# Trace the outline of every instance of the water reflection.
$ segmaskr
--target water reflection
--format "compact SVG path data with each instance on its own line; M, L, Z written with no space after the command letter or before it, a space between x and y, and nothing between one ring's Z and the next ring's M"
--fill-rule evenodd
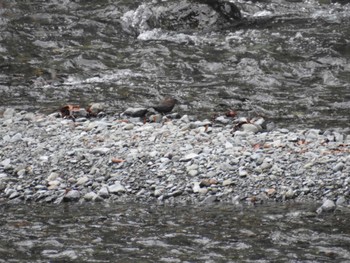
M232 262L296 262L345 261L350 258L350 244L349 213L345 211L330 214L316 215L315 206L294 204L239 208L227 205L203 206L170 206L131 204L64 204L59 206L26 204L28 205L5 205L1 206L0 226L0 262L44 262L60 262L64 261L89 262Z

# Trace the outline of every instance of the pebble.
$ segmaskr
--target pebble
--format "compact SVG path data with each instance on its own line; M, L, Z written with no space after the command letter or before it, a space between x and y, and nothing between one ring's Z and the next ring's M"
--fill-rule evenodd
M248 123L246 124L244 124L241 126L244 132L252 133L256 134L255 133L259 132L260 128L257 125Z
M186 155L179 160L182 162L186 162L198 157L199 155L195 153L191 153Z
M109 152L110 150L110 148L104 147L99 147L92 149L90 152L94 154L99 154L103 155Z
M130 123L129 123L125 125L124 125L123 129L126 130L131 130L135 127L134 124Z
M336 164L333 168L334 171L339 171L343 170L343 169L345 165L344 163L340 162Z
M223 181L222 185L224 186L228 186L234 184L233 180L231 179L227 179Z
M90 180L89 179L87 176L83 176L83 177L78 178L76 184L79 185L83 185Z
M52 181L58 178L59 176L59 174L55 172L53 172L51 173L50 174L47 178L47 181Z
M290 199L319 201L326 197L329 201L336 200L336 206L349 206L348 200L350 180L349 152L346 142L350 137L340 132L311 129L292 131L285 129L262 130L263 121L258 119L250 123L244 123L241 130L232 131L235 124L234 118L218 117L214 123L208 120L200 121L185 114L179 119L166 119L159 115L160 122L145 123L143 118L123 116L122 120L115 116L81 118L80 122L32 113L20 113L9 108L0 120L0 144L1 148L0 167L0 198L17 202L28 201L60 203L62 201L137 200L148 202L195 202L200 203L225 202L240 204L243 200L276 201L286 201ZM332 206L324 202L321 211L332 210Z

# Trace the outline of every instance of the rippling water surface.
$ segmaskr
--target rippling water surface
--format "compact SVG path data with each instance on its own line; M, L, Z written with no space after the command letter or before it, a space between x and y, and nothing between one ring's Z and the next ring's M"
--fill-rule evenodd
M0 206L0 262L349 262L350 254L350 244L349 213L345 211L319 215L315 213L316 208L312 205L300 205L296 204L238 208L228 205L195 207L191 206L177 206L173 207L152 205L144 206L137 204L84 204L69 204L57 206L21 205Z
M111 106L110 111L118 112L129 106L149 105L167 94L175 96L180 100L179 113L194 113L204 118L231 108L252 114L261 114L283 127L347 127L350 109L350 42L350 5L331 4L326 1L291 1L275 0L259 2L235 1L245 19L261 19L261 23L219 30L181 31L172 31L164 29L146 29L138 23L140 10L152 1L70 1L66 0L40 1L1 0L0 5L0 101L2 106L14 105L20 108L50 112L67 103L77 103L84 106L89 103L102 101ZM130 32L130 27L136 30Z

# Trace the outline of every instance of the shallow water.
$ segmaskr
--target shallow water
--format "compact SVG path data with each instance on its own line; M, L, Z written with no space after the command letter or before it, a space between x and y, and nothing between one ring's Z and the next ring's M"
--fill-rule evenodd
M350 254L350 241L349 216L348 212L337 212L328 214L316 215L314 205L304 205L296 204L250 207L236 207L231 205L193 206L166 206L131 204L63 204L59 206L26 204L28 205L3 205L0 209L0 262L151 262L349 262Z
M1 0L0 5L0 105L51 112L68 103L75 103L85 106L91 102L107 102L110 112L119 112L130 106L150 105L169 93L181 100L177 110L181 113L193 113L202 118L207 118L230 109L239 110L244 115L262 115L282 127L347 127L350 113L350 44L350 6L312 1L287 1L275 0L252 3L244 1L237 3L245 19L261 19L261 23L218 30L207 30L178 32L161 29L146 30L137 24L137 13L133 21L125 22L127 16L134 15L142 3L152 1L67 1L63 0L39 1ZM126 28L132 25L137 32L131 34Z

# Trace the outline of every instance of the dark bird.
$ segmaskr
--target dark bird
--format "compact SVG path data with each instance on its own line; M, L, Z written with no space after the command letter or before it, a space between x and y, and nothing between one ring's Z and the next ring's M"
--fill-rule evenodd
M176 99L169 97L167 98L166 98L157 105L152 107L154 109L160 113L164 114L168 113L172 111L175 105L178 101Z

